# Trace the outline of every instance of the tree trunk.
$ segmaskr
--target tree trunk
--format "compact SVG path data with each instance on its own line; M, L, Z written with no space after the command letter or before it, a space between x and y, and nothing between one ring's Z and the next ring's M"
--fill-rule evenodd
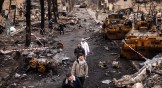
M0 14L2 11L2 9L4 1L5 0L1 0L0 3Z
M9 12L10 14L11 5L12 1L10 0L9 8Z
M58 14L57 1L58 0L52 0L53 8L54 18L54 22L58 23L57 22L57 20L58 16L57 18Z
M48 0L48 23L51 19L51 0ZM50 28L50 24L48 24L49 26L48 27Z
M16 16L16 9L15 7L14 13L13 24L14 26L16 22L16 20L15 22Z
M48 0L48 20L52 19L51 18L51 0Z
M41 27L40 34L42 34L43 35L45 31L44 26L44 19L45 21L44 17L45 13L44 4L44 0L40 0L41 10Z
M26 0L26 39L25 46L28 47L29 47L31 40L31 32L30 27L31 23L30 20L30 16L31 4L31 0Z
M58 5L57 1L59 0L56 0L56 14L58 20L59 18L58 9Z

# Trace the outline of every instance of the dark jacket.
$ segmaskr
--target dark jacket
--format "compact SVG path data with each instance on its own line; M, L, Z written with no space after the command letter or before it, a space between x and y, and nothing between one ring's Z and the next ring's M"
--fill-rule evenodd
M59 26L59 30L62 31L64 30L65 25L64 24L60 24Z
M74 53L78 60L80 54L83 54L85 57L85 50L81 47L77 47L76 49L75 47Z
M65 83L66 79L67 78L64 79L62 84L62 88L83 88L79 79L76 77L75 79L77 80L73 81L73 83L68 82L67 84Z

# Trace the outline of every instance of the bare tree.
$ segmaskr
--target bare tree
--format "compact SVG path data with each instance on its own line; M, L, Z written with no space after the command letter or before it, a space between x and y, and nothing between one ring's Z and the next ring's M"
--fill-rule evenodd
M9 7L9 12L10 14L11 6L12 1L10 0Z
M52 20L51 19L51 0L48 0L48 21ZM50 25L49 23L49 27L50 29Z
M48 20L52 19L51 18L51 0L48 0Z
M1 13L4 1L5 0L1 0L0 3L0 13Z
M54 20L57 24L58 14L58 6L57 8L58 4L57 6L57 0L52 0L53 7L54 19Z
M45 13L44 4L44 0L40 0L41 10L41 27L40 34L42 34L43 35L45 31L44 26L44 19L45 21L44 17Z
M31 40L31 31L30 26L31 24L30 17L31 11L30 13L31 7L31 0L26 0L26 39L25 46L28 47L29 47Z

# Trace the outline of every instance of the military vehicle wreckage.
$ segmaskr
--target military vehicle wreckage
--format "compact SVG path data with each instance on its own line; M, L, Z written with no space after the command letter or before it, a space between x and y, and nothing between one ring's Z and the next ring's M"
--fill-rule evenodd
M150 23L145 21L138 21L135 25L137 26L131 30L126 36L127 37L123 40L123 44L121 46L121 53L120 53L122 57L126 57L128 59L138 59L146 57L144 58L150 58L154 57L154 56L162 51L162 45L161 47L162 41L162 37L160 36L161 34L159 30L158 30L156 26L154 26Z
M102 29L103 36L106 38L113 40L123 39L127 33L131 30L132 26L132 22L130 20L126 19L121 16L119 15L121 14L112 14L108 16L109 17L105 19Z
M26 73L27 72L28 72L32 70L35 70L42 73L46 72L50 70L54 73L56 73L59 65L60 64L69 59L69 57L67 57L63 54L65 53L62 53L63 45L62 43L58 42L56 46L57 47L52 48L54 49L48 48L47 48L42 52L44 53L39 53L37 50L33 52L32 50L32 52L26 51L28 52L24 52L25 57L26 56L25 60L27 67Z
M145 15L143 12L135 12L131 14L130 14L127 19L123 16L120 14L112 14L107 17L109 18L106 18L103 24L102 31L104 37L109 39L112 40L119 40L123 39L123 42L121 46L121 51L120 53L121 57L124 57L128 59L136 59L147 58L151 58L162 51L162 46L161 48L162 41L160 25L161 23L161 14L159 13L157 13L156 18L157 19L156 22L158 24L153 23L154 19L152 15L151 18L148 14L148 17L146 14L146 19L145 20L143 16ZM133 24L131 23L134 22ZM155 52L152 52L153 51Z

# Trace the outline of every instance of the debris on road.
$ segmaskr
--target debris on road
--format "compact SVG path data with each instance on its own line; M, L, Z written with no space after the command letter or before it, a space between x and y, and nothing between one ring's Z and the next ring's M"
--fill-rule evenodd
M117 53L109 53L112 55L120 55Z
M148 87L151 88L157 85L162 85L162 81L161 78L162 80L161 74L162 76L162 63L161 65L162 61L162 53L160 53L151 60L150 59L146 60L143 64L143 66L140 70L139 68L139 71L134 74L130 75L124 75L121 79L117 80L114 77L113 81L117 87L126 87L135 85L136 87L132 87L134 88L144 88ZM136 86L138 86L140 86L142 87L139 87ZM142 85L141 83L142 81ZM145 87L143 87L142 86L143 86Z
M109 51L109 47L108 46L104 46L105 50Z
M118 65L120 65L119 61L114 61L113 60L112 65L114 68L119 68L120 66Z
M106 61L99 61L98 66L105 69L106 68L108 67Z
M15 78L19 78L21 75L17 73L15 74Z
M110 80L103 80L102 83L107 84L108 84L113 81Z

